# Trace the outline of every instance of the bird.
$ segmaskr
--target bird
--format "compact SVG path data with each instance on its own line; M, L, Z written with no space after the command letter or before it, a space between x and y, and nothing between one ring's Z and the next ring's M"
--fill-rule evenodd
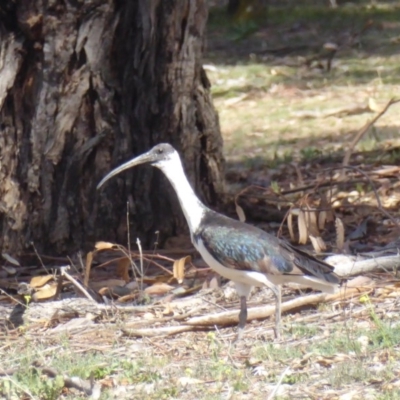
M247 299L253 287L266 287L271 288L276 298L275 321L275 337L280 339L281 307L281 285L292 282L310 287L316 290L334 294L339 288L342 280L334 273L334 267L291 245L288 241L279 238L259 228L218 213L208 207L197 197L186 176L179 154L172 145L165 143L155 145L151 150L134 158L109 172L98 184L97 189L101 188L105 182L121 172L141 164L148 164L161 170L170 182L175 191L189 228L191 241L205 262L212 269L223 277L234 282L240 302L239 322L237 333L237 339L241 339L247 320Z

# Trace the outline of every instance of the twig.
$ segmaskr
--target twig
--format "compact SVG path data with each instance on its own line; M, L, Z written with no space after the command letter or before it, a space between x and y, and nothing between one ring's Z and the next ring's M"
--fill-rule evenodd
M143 279L144 275L143 260L143 255L142 250L141 243L139 238L138 237L136 241L139 251L139 255L140 255L139 259L140 263L140 272L142 280L141 278L140 282L140 291L143 291Z
M185 332L189 331L204 330L208 330L212 327L200 326L182 325L180 326L171 326L156 328L149 328L135 329L131 330L121 329L124 336L131 337L154 337L158 336L171 335Z
M368 130L371 126L375 124L381 116L383 116L392 105L400 102L400 99L396 99L392 98L386 105L381 112L380 112L370 121L365 124L358 132L349 146L343 159L342 166L348 166L350 158L352 154L355 147L359 141ZM342 180L344 177L344 170L342 173Z
M41 264L41 265L48 275L50 275L49 271L48 271L43 262L40 256L37 251L36 246L35 248L34 242L31 242L31 244L34 250L35 254L37 257Z
M32 395L32 394L29 390L22 387L19 383L9 376L4 377L9 380L12 384L18 388L28 396L29 396L29 398L33 400L37 399L36 397Z
M19 372L20 368L10 368L12 369L4 370L0 369L0 376L7 376L15 374L17 372Z
M378 209L386 216L387 216L398 229L400 229L400 227L398 223L382 206L379 195L372 181L364 171L363 171L359 168L354 166L344 165L340 167L335 167L328 169L330 170L345 169L349 169L357 171L359 174L363 175L368 182L370 184L375 196L378 205Z
M272 392L268 395L267 400L271 400L275 397L280 386L284 378L290 371L289 365L282 373Z
M69 265L61 268L61 274L68 280L76 286L87 298L97 305L98 304L95 299L92 298L92 297L84 287L74 278L69 274L66 272L70 267Z
M27 305L20 301L16 298L8 294L7 292L0 288L0 293L2 293L11 300L16 302L23 307L27 308Z
M133 252L130 250L125 249L124 247L120 245L116 245L117 249L119 249L130 262L134 276L136 280L138 279L136 273L141 277L140 275L140 271L136 265L132 257Z
M159 238L160 232L158 229L156 232L155 230L156 239L154 243L154 248L151 254L154 256L157 249L157 247L159 243ZM149 259L146 266L146 270L145 273L147 273L147 271L150 265L150 261Z
M98 269L112 264L126 258L129 258L129 256L125 251L121 250L121 252L125 255L122 257L118 257L104 262L96 267ZM153 255L149 254L147 254L144 258L144 260L146 260L152 263L170 275L173 275L173 272L169 270L163 266L152 259ZM164 259L168 261L173 262L174 260L168 257L155 255L154 254L154 258L160 257L158 258ZM146 254L145 251L144 254ZM136 268L136 263L135 266Z

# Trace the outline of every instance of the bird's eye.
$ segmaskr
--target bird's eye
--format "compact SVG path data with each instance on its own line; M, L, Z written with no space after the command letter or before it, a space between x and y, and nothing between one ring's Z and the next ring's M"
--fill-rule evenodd
M163 153L163 149L161 148L160 147L157 151L158 154L162 154Z

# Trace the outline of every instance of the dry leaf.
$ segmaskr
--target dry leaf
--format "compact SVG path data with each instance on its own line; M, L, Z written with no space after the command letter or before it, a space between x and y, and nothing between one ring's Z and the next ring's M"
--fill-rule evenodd
M133 302L131 301L136 300L139 294L138 292L134 292L136 293L131 293L127 295L119 297L118 300L119 303Z
M55 279L53 275L46 275L44 276L36 276L31 278L30 282L30 286L33 288L39 288L43 286L51 280Z
M338 353L332 356L317 356L316 358L316 362L322 366L329 367L335 364L345 362L350 360L351 358L348 354Z
M112 289L117 286L124 286L126 282L124 281L126 280L118 279L106 279L108 280L94 281L89 283L89 287L95 291L99 291L103 288L107 288ZM129 290L132 290L132 287L128 287Z
M322 210L319 215L324 214L320 217L322 221L319 221L319 225L318 225L320 230L324 229L326 221L327 222L331 222L334 220L334 216L330 202L328 201L327 194L326 192L321 192L320 195L321 200L320 203L320 209L323 209Z
M174 315L174 311L172 306L171 303L166 303L165 306L164 310L162 312L163 316L172 316Z
M110 298L115 296L113 296L113 291L112 289L107 287L103 287L98 290L98 294L102 296Z
M20 264L16 259L12 257L7 253L2 253L2 257L10 263L16 266L20 266Z
M129 269L131 265L131 262L129 258L127 257L125 257L118 260L116 269L117 275L118 276L123 279L124 279L126 283L130 281L129 273Z
M95 247L96 250L102 250L114 248L115 244L108 242L98 241L100 242L96 242Z
M184 278L185 272L185 264L191 262L191 256L187 256L185 257L184 257L174 261L173 268L173 275L174 277L178 282L180 284L182 283Z
M142 317L143 319L150 320L155 319L155 315L154 314L150 312L147 312L143 314Z
M128 288L125 286L115 286L112 290L112 294L115 296L119 298L126 296L128 296L132 294L132 291Z
M287 223L290 236L291 241L294 242L295 240L295 236L293 226L293 215L292 211L294 210L290 210L289 215L288 213Z
M170 291L175 288L165 283L158 283L148 287L143 291L147 294L150 295L162 295Z
M326 250L327 247L324 241L321 236L316 237L310 234L309 237L315 251L318 254Z
M86 262L84 280L84 286L87 287L88 285L90 275L91 267L93 259L93 252L88 252L86 258Z
M2 266L2 269L7 272L8 275L15 275L17 272L16 268L9 266Z
M318 228L321 230L323 230L325 226L327 218L327 212L325 211L320 211L318 217Z
M307 228L305 215L304 211L300 210L298 217L299 241L298 239L298 242L300 244L306 244L307 242L308 236L308 232Z
M243 208L235 201L235 206L236 212L240 221L243 222L247 221L246 220L246 217Z
M312 236L316 237L320 236L318 227L317 216L317 212L314 208L313 210L307 203L307 211L305 215L306 215L307 228L309 233L309 235L314 235Z
M144 277L141 279L142 283L149 285L165 282L167 283L174 279L176 279L172 277L171 279L171 275L158 275L154 277Z
M52 284L47 284L39 289L32 295L32 299L35 301L46 300L51 298L56 294L57 290L57 285L54 281Z
M375 99L371 97L369 97L368 102L369 109L374 112L379 112L381 111L381 107L379 107Z
M341 251L343 250L344 246L344 242L345 232L343 223L340 218L336 217L335 223L336 231L336 245L338 250Z
M184 386L185 387L189 385L198 384L203 384L204 382L203 380L195 379L197 378L185 377L181 377L177 379L179 380L177 381L180 386Z

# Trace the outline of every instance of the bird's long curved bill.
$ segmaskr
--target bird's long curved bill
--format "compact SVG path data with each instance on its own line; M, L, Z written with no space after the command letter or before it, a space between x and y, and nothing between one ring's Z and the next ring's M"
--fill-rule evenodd
M109 173L101 180L97 186L97 190L98 189L107 181L111 178L123 171L138 165L153 161L151 156L149 152L141 155L127 162L116 168Z

